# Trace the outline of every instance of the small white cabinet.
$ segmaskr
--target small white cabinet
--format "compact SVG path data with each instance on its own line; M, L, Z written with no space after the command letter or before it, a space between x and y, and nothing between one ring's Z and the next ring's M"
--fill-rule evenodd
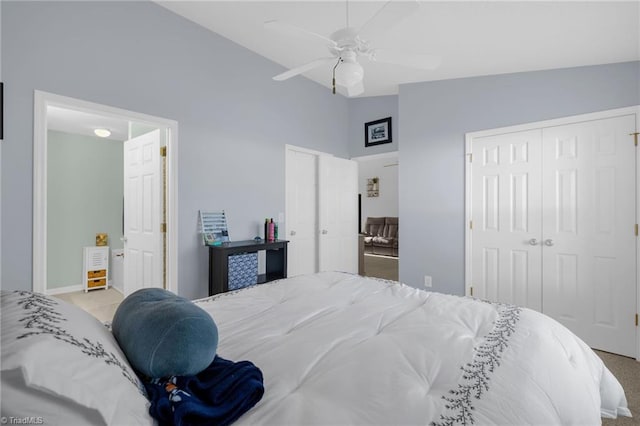
M95 289L108 288L109 268L109 246L91 246L83 248L83 275L82 280L85 292Z

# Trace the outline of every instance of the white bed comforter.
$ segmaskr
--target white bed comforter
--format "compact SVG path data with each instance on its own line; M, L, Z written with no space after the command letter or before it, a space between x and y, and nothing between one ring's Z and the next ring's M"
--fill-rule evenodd
M600 425L602 416L630 415L622 387L593 351L559 323L532 310L427 292L396 283L339 273L322 273L314 275L295 277L201 300L196 303L211 314L219 327L219 356L233 360L251 360L264 374L265 393L263 399L235 424L308 425L425 425L492 424L515 425Z

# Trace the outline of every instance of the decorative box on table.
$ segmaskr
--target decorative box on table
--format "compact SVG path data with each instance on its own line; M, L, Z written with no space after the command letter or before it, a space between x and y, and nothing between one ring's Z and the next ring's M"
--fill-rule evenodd
M233 290L257 284L258 272L258 254L254 252L255 253L245 253L230 255L228 258L228 289Z

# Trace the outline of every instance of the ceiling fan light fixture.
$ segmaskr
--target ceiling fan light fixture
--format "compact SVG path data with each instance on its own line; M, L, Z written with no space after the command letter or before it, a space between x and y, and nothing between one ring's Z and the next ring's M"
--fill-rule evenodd
M99 137L105 138L110 136L111 135L111 131L107 129L103 128L98 128L94 129L94 134Z
M415 68L431 70L438 66L440 59L432 56L413 54L409 54L388 49L377 49L370 47L369 41L372 37L376 38L382 33L397 25L405 18L416 11L419 6L418 0L406 1L387 1L373 16L357 29L350 26L349 17L349 0L346 0L346 27L337 30L327 37L293 25L273 20L265 22L265 28L271 28L324 41L328 46L331 57L317 59L311 62L288 70L272 78L277 81L285 80L325 64L334 63L331 69L332 77L332 92L336 94L336 86L340 86L347 91L347 96L358 96L364 92L363 78L364 74L363 68L358 62L358 57L368 57L370 61L376 61L407 66Z
M349 87L362 81L364 73L362 66L356 62L348 62L342 61L336 69L335 72L336 83L341 86L345 87Z

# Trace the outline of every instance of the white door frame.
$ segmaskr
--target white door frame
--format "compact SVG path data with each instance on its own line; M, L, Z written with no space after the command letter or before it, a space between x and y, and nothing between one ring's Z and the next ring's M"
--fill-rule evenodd
M358 170L358 176L360 180L365 178L361 173L360 165L365 162L373 160L386 159L395 160L395 163L388 165L383 166L385 167L394 166L399 166L399 150L376 154L362 155L364 156L351 157L350 159L358 162L359 167ZM361 216L362 226L364 226L365 222ZM360 181L358 183L358 190L360 190ZM399 205L396 205L396 209L398 209ZM362 229L359 229L359 232L362 232ZM399 190L398 193L399 196Z
M636 304L636 345L637 349L636 354L636 360L640 362L640 327L638 323L638 317L640 313L640 288L640 243L636 237L636 252L637 256L636 263L636 295L637 299ZM639 147L636 151L636 223L640 223L640 175L639 171L640 165L640 160ZM630 110L635 109L636 119L636 132L640 132L640 105Z
M141 122L166 129L167 133L167 203L166 207L167 219L167 255L166 259L167 289L175 293L178 292L178 170L178 125L176 121L68 97L36 90L34 90L34 123L33 182L33 238L32 287L34 292L45 293L47 288L47 152L48 148L47 129L47 106L54 106L126 120Z
M319 151L307 148L297 146L289 144L285 144L285 153L287 149L288 150L292 150L295 151L302 152L319 156L328 156L332 157L335 155L328 153Z
M622 108L554 119L480 131L465 133L465 220L464 224L465 234L465 295L471 295L471 261L472 233L470 227L472 216L471 202L472 190L472 164L471 160L472 142L474 138L497 135L505 133L517 132L547 127L558 126L593 120L604 119L625 115L636 114L636 132L640 124L640 105L638 106ZM640 305L640 251L639 238L636 238L636 314ZM636 223L640 223L640 174L638 170L640 160L639 147L636 151ZM640 327L636 327L636 360L640 362Z

